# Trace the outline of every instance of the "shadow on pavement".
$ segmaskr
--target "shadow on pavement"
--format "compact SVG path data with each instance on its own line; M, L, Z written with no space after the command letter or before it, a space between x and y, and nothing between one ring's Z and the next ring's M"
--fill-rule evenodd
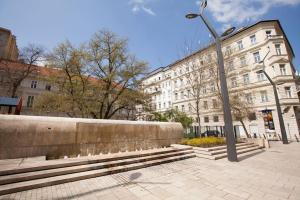
M265 150L259 150L261 151L257 152L250 153L246 155L238 156L238 160L239 162L245 160L254 156L265 152Z
M55 200L72 199L76 199L84 196L87 195L94 193L99 192L110 189L121 186L124 186L132 184L165 184L169 184L171 183L163 182L149 182L133 181L135 180L142 176L142 173L138 172L134 173L129 176L129 181L127 181L127 182L115 185L103 188L96 189L91 191L89 191L82 193L74 195L72 195L65 197L54 198Z

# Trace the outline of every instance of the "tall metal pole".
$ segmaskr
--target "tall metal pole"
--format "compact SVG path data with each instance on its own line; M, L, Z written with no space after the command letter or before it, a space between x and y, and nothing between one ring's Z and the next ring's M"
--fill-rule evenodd
M201 12L200 16L203 21L215 39L217 55L218 59L219 70L219 74L223 104L224 119L225 127L227 150L228 160L231 161L237 161L237 157L235 139L234 137L233 126L231 111L229 100L228 90L227 83L224 66L224 60L221 45L221 39L215 30L211 25L204 15L203 16Z
M276 85L265 71L266 70L262 70L262 71L269 81L273 87L274 94L276 105L277 111L280 127L282 138L283 145L284 144L288 144L288 142L285 126L283 119L282 112L279 100L278 93L276 86ZM265 64L264 67L265 69Z

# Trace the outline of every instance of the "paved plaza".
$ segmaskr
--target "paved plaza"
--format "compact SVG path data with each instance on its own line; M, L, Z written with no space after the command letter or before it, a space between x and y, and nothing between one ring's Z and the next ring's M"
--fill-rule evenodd
M272 143L271 148L261 153L254 155L241 156L239 163L231 163L224 159L215 161L198 158L194 158L142 169L80 181L36 189L12 194L4 196L0 196L0 199L73 199L130 200L140 199L147 200L165 199L168 200L197 200L241 200L245 199L250 200L279 200L283 199L296 200L300 200L300 143L292 143L288 145L283 145L279 143Z

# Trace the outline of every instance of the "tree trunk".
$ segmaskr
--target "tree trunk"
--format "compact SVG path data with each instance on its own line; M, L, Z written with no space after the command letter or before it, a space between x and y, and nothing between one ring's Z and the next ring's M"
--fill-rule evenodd
M200 138L201 136L200 130L201 132L200 125L201 125L200 122L200 116L199 107L199 103L198 101L196 106L197 112L197 122L198 124L197 131L199 135Z
M243 121L244 120L240 120L241 123L246 134L247 138L250 138L250 136Z

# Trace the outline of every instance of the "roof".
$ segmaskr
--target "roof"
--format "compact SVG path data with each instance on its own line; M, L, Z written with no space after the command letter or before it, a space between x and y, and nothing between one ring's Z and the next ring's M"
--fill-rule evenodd
M283 29L279 20L263 20L246 27L245 27L239 30L227 37L221 40L224 41L225 41L251 28L260 24L270 22L276 22L281 30L290 48L294 58L295 56L295 55L291 45ZM172 63L164 67L160 67L148 73L149 74L142 79L145 79L158 73L159 72L163 71L163 70L172 66L193 56L213 46L216 43L212 43L207 46L196 51L187 56Z
M31 65L32 68L36 68L36 72L40 75L48 76L52 73L57 72L60 70L56 68L42 67L44 66ZM8 62L6 63L10 65L8 66L11 68L18 69L19 67L19 69L23 68L27 66L29 66L30 65L19 61L15 61L4 59L0 59L0 63L4 62Z
M0 30L3 31L7 32L11 34L11 31L10 30L3 27L0 27Z
M20 101L20 98L16 98L4 97L0 97L0 106L18 106Z
M58 75L64 72L60 68L48 67L33 65L30 67L37 68L35 69L34 70L34 74L38 74L37 75L46 77L52 75ZM18 61L7 60L5 59L0 59L0 63L4 62L8 62L4 64L9 66L9 68L14 68L15 70L25 68L23 67L29 66L28 64ZM96 77L92 76L88 76L88 81L89 79L90 83L97 84L102 82L104 81L102 81ZM115 84L116 88L122 88L121 85L119 85ZM1 65L0 68L1 70Z

